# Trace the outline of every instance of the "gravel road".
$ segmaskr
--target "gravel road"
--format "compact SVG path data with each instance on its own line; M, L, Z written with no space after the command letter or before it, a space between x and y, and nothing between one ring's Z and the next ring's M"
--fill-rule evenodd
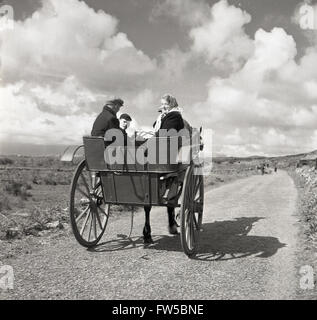
M25 253L2 262L13 266L15 278L14 289L6 292L0 290L0 299L290 299L295 298L298 283L295 262L297 246L297 220L295 213L297 192L292 180L285 172L281 171L275 174L245 178L209 191L205 193L204 217L199 252L195 259L189 259L182 251L179 236L170 236L167 231L167 216L165 208L153 208L151 217L152 231L155 244L148 248L144 248L140 237L144 221L143 212L139 212L135 215L133 232L131 238L126 238L130 228L130 213L110 221L108 234L102 239L100 246L90 251L79 245L72 235L38 240L39 244L30 254Z

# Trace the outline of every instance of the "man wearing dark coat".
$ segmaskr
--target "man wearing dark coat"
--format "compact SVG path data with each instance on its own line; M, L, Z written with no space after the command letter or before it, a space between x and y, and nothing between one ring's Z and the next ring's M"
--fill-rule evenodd
M100 136L104 137L107 130L112 129L120 129L120 125L119 120L116 115L117 113L123 105L124 101L119 98L118 98L111 100L107 101L105 106L104 106L102 111L97 117L93 125L93 127L91 133L92 136Z

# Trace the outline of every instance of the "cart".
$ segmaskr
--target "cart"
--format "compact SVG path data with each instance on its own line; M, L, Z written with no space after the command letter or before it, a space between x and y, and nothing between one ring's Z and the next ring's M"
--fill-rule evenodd
M72 229L75 237L80 244L86 247L93 247L97 245L104 233L111 218L111 205L154 206L171 206L171 200L165 196L172 187L177 192L172 202L174 207L180 207L180 237L183 250L186 255L193 256L196 252L202 223L204 196L204 187L202 171L203 164L199 158L201 148L201 129L193 129L187 142L182 144L181 148L169 148L180 137L153 137L137 148L129 148L128 146L116 147L116 152L121 152L124 156L124 163L115 163L109 164L106 158L114 152L111 145L105 146L104 137L83 137L84 159L78 164L71 183L69 212ZM146 152L151 144L156 146L155 163L151 163L146 159L150 156ZM64 159L72 159L79 148L75 147L64 154ZM136 155L144 157L143 161L128 161ZM162 153L162 145L167 146ZM165 159L161 158L166 155Z

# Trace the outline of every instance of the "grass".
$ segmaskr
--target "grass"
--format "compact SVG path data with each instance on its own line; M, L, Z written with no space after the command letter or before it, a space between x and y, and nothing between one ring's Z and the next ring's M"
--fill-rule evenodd
M4 158L0 158L0 165L10 165L14 163L15 162L11 159L6 157Z
M0 196L0 211L1 215L0 232L0 238L4 239L8 237L8 230L14 229L18 229L18 238L29 234L38 235L46 229L47 223L54 221L59 221L63 224L69 224L68 212L69 188L75 167L68 163L61 163L57 157L34 157L14 156L12 157L1 158L2 162L6 169L0 171L0 179L3 191ZM210 176L205 177L205 182L207 186L216 187L234 180L256 174L256 163L248 161L236 161L230 158L230 162L218 159L213 165ZM114 216L122 214L127 211L131 211L131 206L111 206Z
M212 168L209 176L205 176L205 186L213 188L220 186L226 183L232 182L236 180L258 174L260 174L257 169L258 161L235 161L231 159L229 161L225 159L215 159L212 163Z
M32 196L30 192L28 190L32 189L32 186L29 184L25 182L20 182L13 180L6 182L4 186L4 191L11 195L18 197L20 197L24 200L28 199L27 198Z
M298 168L294 170L289 173L292 177L299 191L300 207L301 218L305 225L305 230L304 232L308 239L312 240L317 246L317 172L312 168L306 167Z
M293 179L298 191L297 212L300 220L299 231L300 250L296 253L297 259L297 267L299 271L302 266L308 265L313 267L313 270L317 270L317 261L316 257L317 243L317 184L316 186L317 178L317 172L312 168L307 167L299 168L292 167L288 171L289 174ZM315 290L307 290L305 291L298 289L298 293L301 299L310 300L316 300L316 282L315 284Z

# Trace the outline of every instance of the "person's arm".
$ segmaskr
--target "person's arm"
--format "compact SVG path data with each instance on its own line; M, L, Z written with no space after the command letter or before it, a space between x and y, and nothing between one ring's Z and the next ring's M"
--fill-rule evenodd
M114 117L112 117L109 122L108 130L109 129L114 129L112 128L119 129L120 129L120 123L118 118Z

